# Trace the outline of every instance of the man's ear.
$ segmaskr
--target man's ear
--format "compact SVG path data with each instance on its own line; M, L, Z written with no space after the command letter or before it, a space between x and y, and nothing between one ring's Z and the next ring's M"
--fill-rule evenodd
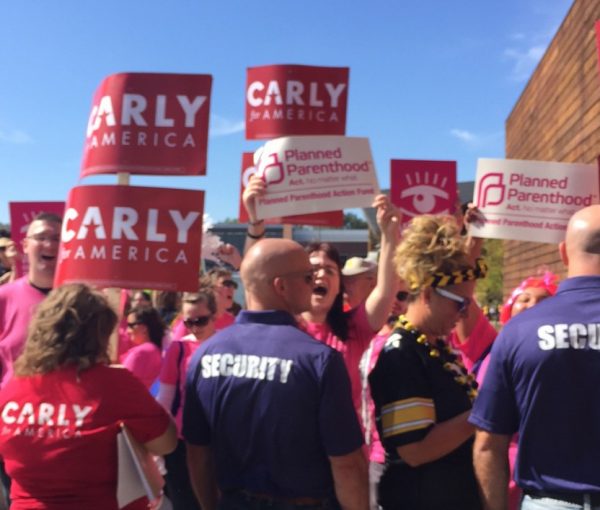
M275 277L273 281L273 287L275 291L278 295L282 295L285 291L286 283L285 284L285 279L280 277Z
M566 267L568 267L569 263L569 259L568 259L566 243L567 242L563 241L559 243L559 247L558 247L561 260Z

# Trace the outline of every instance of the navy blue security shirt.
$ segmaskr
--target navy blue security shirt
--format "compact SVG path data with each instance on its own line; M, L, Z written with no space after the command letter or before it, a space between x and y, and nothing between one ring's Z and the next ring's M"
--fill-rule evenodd
M519 443L515 480L524 490L541 491L600 492L600 276L571 277L560 284L556 295L523 312L508 322L497 339L492 349L489 367L469 420L478 427L492 433L510 435L519 431Z
M215 455L218 485L221 490L242 490L284 498L305 497L324 498L334 495L332 474L328 457L348 454L360 448L363 440L352 403L349 379L341 354L298 329L293 316L281 311L250 312L244 311L238 315L235 324L215 334L194 353L187 375L183 421L183 434L187 442L196 445L210 445Z

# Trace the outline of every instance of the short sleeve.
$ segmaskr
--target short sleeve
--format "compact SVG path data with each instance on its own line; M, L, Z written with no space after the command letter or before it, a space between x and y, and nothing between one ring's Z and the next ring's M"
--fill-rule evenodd
M400 342L399 335L393 334L380 354L376 364L369 377L372 398L375 403L377 420L382 443L388 447L393 448L422 440L436 421L435 405L424 362L409 341ZM396 341L396 347L392 344Z
M178 382L179 369L178 362L180 351L183 347L181 341L173 340L165 354L159 377L159 381L164 384L176 385Z
M469 422L481 429L498 434L511 435L518 430L518 411L514 395L514 391L510 376L511 372L510 358L508 348L507 336L511 332L508 324L496 340L492 348L484 382L474 403L473 409L469 418Z
M339 456L349 454L362 446L363 438L352 401L350 382L342 356L337 351L331 351L323 372L320 385L321 391L319 407L319 426L324 448L328 456Z
M195 445L206 445L210 444L211 440L210 426L200 400L200 396L198 391L201 384L201 371L197 369L201 361L201 356L196 353L198 355L193 356L188 369L186 377L185 394L183 410L182 429L182 434L186 441Z

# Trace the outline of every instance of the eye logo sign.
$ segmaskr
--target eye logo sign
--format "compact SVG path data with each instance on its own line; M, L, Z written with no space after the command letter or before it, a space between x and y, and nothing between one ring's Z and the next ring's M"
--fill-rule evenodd
M391 160L391 200L401 211L407 219L423 214L447 214L452 212L456 198L456 162L446 161Z
M494 206L499 205L504 201L506 188L503 181L504 174L500 173L488 173L482 177L478 185L477 200L477 207L482 208L489 206Z

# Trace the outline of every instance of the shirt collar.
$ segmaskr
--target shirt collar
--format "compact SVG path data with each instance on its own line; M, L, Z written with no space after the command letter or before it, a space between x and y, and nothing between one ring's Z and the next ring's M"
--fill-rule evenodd
M236 318L236 323L242 324L251 323L255 323L271 325L288 325L297 326L297 323L294 317L288 312L279 310L255 311L242 310Z
M600 275L598 276L582 276L572 277L568 278L560 283L558 287L558 294L566 291L582 289L583 288L600 288Z

